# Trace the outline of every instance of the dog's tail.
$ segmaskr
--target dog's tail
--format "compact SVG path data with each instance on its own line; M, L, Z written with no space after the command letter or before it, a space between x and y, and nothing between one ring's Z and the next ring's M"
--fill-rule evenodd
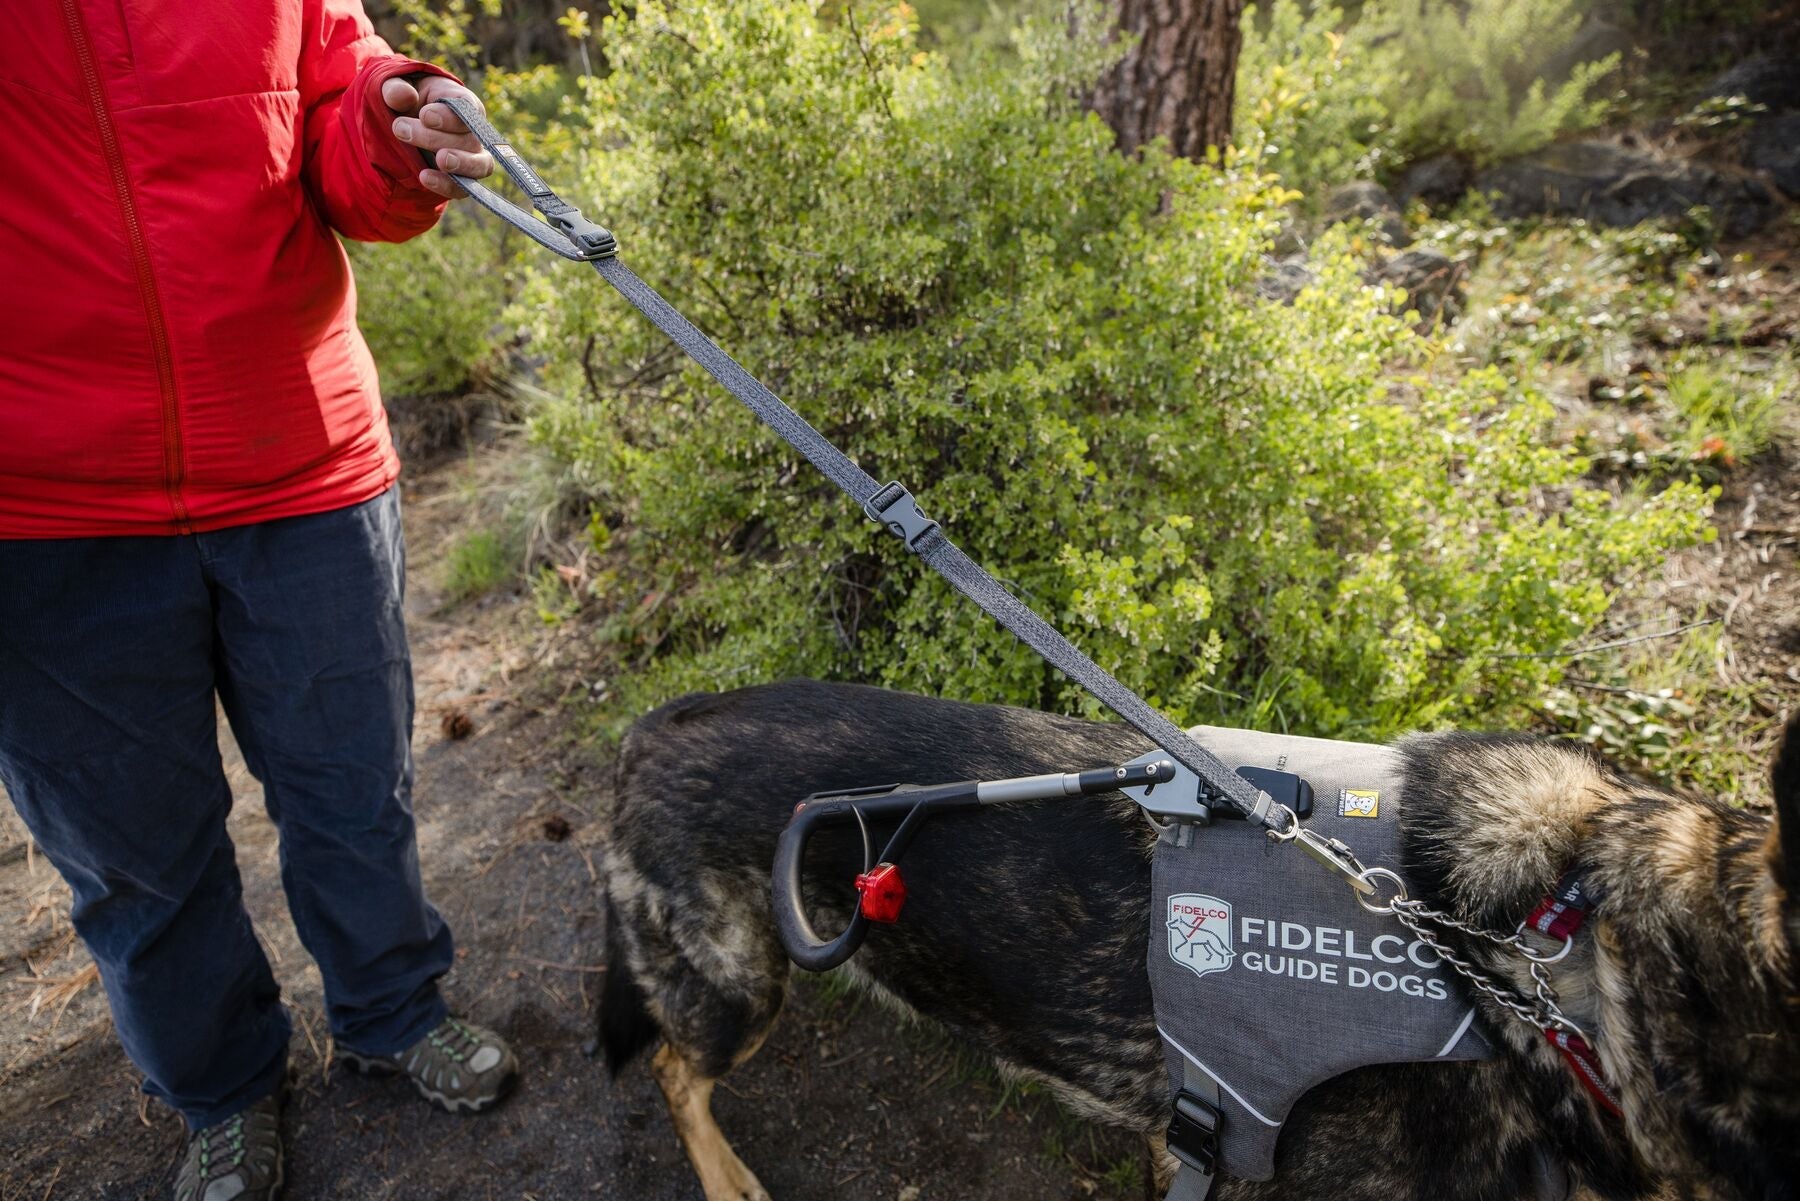
M661 1032L650 1012L641 986L632 973L619 928L620 918L609 897L605 902L606 940L606 975L599 1015L599 1040L610 1074L616 1077L637 1055L656 1042Z

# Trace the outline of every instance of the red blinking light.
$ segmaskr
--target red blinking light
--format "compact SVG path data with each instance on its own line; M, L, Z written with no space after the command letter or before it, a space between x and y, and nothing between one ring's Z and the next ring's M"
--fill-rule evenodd
M906 889L897 864L883 862L868 872L857 875L853 884L860 895L860 912L871 922L892 923L898 922L906 897Z

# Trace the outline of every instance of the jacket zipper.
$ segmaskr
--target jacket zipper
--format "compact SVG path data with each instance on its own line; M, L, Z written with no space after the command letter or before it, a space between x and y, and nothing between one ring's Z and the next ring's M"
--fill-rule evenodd
M177 388L164 314L156 284L146 240L138 216L126 166L77 0L63 0L63 11L96 120L104 154L120 204L151 341L160 392L165 490L179 534L193 533L188 509L181 492L186 470Z

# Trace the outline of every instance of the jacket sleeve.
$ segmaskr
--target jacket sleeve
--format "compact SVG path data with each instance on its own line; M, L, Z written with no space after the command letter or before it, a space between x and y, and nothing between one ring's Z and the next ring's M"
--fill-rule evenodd
M395 54L374 31L359 0L302 0L304 26L298 78L304 126L303 180L311 201L331 226L349 238L364 241L402 242L433 227L448 202L416 182L424 163L417 151L391 136L393 115L381 98L381 85L397 75L432 74L453 78L448 71Z

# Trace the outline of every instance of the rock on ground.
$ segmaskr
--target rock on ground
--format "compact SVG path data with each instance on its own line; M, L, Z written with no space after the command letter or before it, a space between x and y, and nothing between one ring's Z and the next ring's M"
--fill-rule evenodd
M1758 122L1750 133L1745 145L1744 165L1756 170L1765 172L1772 183L1789 198L1800 201L1800 111L1772 116Z
M1410 166L1403 176L1398 189L1399 204L1404 207L1417 198L1434 208L1451 206L1466 193L1474 178L1472 166L1457 156L1446 154L1422 160Z
M1407 293L1405 308L1418 311L1422 328L1455 320L1462 312L1467 272L1465 266L1436 249L1412 249L1392 256L1365 273L1366 281L1404 288Z
M1358 219L1370 221L1392 246L1404 246L1411 241L1398 206L1393 198L1376 183L1361 181L1340 186L1330 192L1324 203L1324 217L1327 225Z
M1541 215L1580 216L1604 225L1626 227L1656 218L1679 218L1694 206L1707 206L1726 237L1743 237L1765 227L1779 212L1779 202L1762 182L1745 176L1730 175L1700 164L1669 159L1610 143L1587 141L1556 145L1531 155L1497 165L1477 177L1477 189L1494 195L1496 213L1507 218Z
M1298 252L1271 259L1265 274L1257 281L1256 290L1263 299L1289 305L1302 291L1316 281L1316 274L1307 263L1305 253Z
M1800 109L1800 59L1759 56L1734 65L1716 77L1707 87L1704 94L1708 97L1744 96L1753 103L1765 105L1771 110Z
M1438 250L1421 248L1394 253L1363 271L1363 280L1370 285L1386 285L1406 289L1406 298L1397 311L1418 310L1421 328L1455 320L1462 311L1467 271L1465 266ZM1280 304L1292 304L1300 292L1317 281L1317 274L1303 252L1270 258L1256 286L1259 297Z

